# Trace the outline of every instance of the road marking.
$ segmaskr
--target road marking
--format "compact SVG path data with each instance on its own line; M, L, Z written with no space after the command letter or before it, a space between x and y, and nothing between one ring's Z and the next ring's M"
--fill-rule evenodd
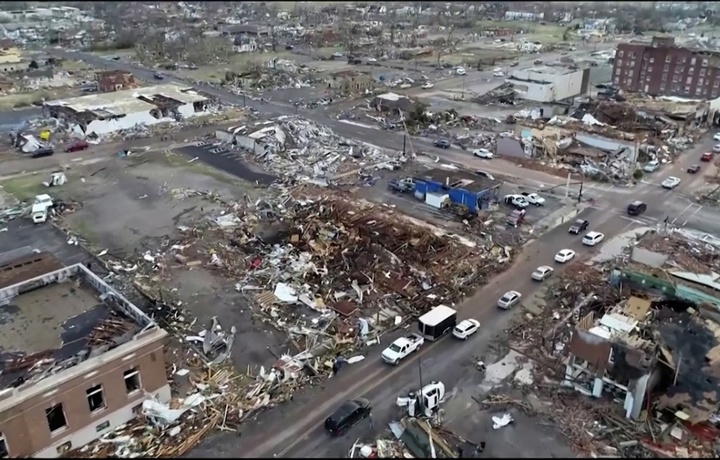
M699 212L703 207L702 205L697 205L697 207L693 213L680 225L683 227L685 227L690 219L692 219L695 215L695 214Z
M670 224L675 224L675 223L679 217L683 215L688 209L694 205L694 203L690 203L671 221L670 220Z

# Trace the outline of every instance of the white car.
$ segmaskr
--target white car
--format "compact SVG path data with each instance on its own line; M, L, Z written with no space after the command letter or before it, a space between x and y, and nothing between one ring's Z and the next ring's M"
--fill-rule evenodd
M715 153L720 153L720 144L717 144L712 147L712 152Z
M681 183L681 179L673 176L669 176L671 177L666 178L661 184L662 187L666 189L672 189L679 185Z
M369 59L368 57L366 61L369 62L377 62L377 59L375 58L370 57Z
M539 266L531 275L531 279L538 281L543 281L552 275L554 271L553 267L545 266Z
M522 209L526 208L530 205L525 198L521 195L508 195L504 197L504 202L513 206L518 209Z
M497 304L499 308L507 310L513 307L521 301L522 294L516 291L511 291L506 292L498 301Z
M501 71L499 72L494 72L493 75L495 77L503 77L506 75Z
M720 141L720 133L718 133L714 135L713 138L714 141Z
M489 150L484 148L479 148L481 149L477 149L473 150L473 155L480 158L488 159L492 159L495 155L490 151Z
M462 76L466 75L466 70L463 68L461 67L457 67L455 71L457 75ZM719 138L718 140L720 140Z
M560 251L555 255L554 260L559 263L565 263L573 259L575 255L575 251L568 249L564 249Z
M462 340L466 340L473 334L479 330L480 324L478 320L472 319L466 319L457 324L453 330L452 334L455 337Z
M657 160L652 160L646 164L643 168L643 171L650 173L655 171L659 168L660 164L661 163Z
M582 244L589 246L594 246L601 242L604 238L604 234L599 232L591 231L584 236L582 240Z
M434 87L434 84L430 82L426 82L428 83L423 84L421 88L424 89L430 89Z

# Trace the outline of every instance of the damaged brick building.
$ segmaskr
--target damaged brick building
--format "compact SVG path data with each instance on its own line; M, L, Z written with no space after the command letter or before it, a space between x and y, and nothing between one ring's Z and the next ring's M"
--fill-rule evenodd
M714 99L720 97L720 53L716 51L691 49L675 46L674 37L653 37L652 44L632 43L623 43L618 45L613 68L613 84L624 90L634 92L643 92L655 95L676 96L690 98Z
M111 92L134 88L138 86L132 73L120 70L110 70L95 73L99 92Z
M49 254L32 252L9 260L0 254L0 303L3 317L0 341L3 389L0 393L0 456L53 458L85 445L132 419L148 393L161 401L168 401L171 396L164 365L164 343L167 333L139 309L82 264L64 267Z

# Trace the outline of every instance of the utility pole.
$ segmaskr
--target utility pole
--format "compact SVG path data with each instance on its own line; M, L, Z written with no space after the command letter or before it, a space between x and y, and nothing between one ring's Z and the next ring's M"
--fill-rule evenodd
M403 139L403 156L405 156L406 152L406 147L407 135L405 132Z
M582 199L583 189L583 183L581 180L580 184L580 188L578 197L577 201L579 205Z

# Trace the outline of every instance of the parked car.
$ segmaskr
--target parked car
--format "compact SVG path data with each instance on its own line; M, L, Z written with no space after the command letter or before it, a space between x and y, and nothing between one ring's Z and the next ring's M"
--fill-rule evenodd
M434 141L434 145L437 147L442 148L450 148L451 144L450 141L449 141L445 139L437 139Z
M604 234L599 232L592 231L583 236L582 243L587 246L594 246L600 243L604 238Z
M525 198L527 202L536 206L542 206L544 205L546 201L543 197L536 193L532 193L524 192L520 194Z
M423 89L430 89L434 87L434 84L430 82L427 82L420 87Z
M554 258L555 261L559 263L565 263L571 260L575 257L575 251L568 249L563 249L557 253Z
M50 156L54 154L54 149L51 147L43 147L36 150L30 154L31 158L38 158L43 157Z
M457 324L453 330L452 334L455 337L462 340L466 340L473 334L478 331L480 326L480 322L474 319L466 319Z
M466 75L466 70L462 67L457 67L455 71L457 75L462 76Z
M529 205L528 201L521 195L510 194L504 197L504 202L513 206L519 209L523 209L528 207Z
M553 267L545 266L539 266L531 275L531 279L538 281L543 281L552 275L554 271Z
M497 306L502 309L509 309L513 307L518 304L521 300L522 294L517 291L512 290L505 293L498 301Z
M720 133L717 133L713 136L713 140L716 141L720 141Z
M481 149L477 149L473 150L473 155L480 158L488 159L492 159L495 155L490 151L489 150L484 148L479 148Z
M720 144L717 144L712 147L712 152L715 153L720 153Z
M65 148L65 152L75 152L85 150L90 147L89 146L89 145L86 141L82 140L77 140L69 145Z
M662 187L666 189L672 189L676 187L681 183L681 179L673 176L669 176L671 177L666 178L661 184Z
M643 171L650 173L654 172L655 171L659 168L660 164L661 163L657 160L652 160L646 164L643 168Z
M643 213L647 210L647 205L643 202L638 200L628 205L627 211L628 215L635 216L637 216Z
M158 72L157 72L152 76L157 80L163 80L165 77L162 73Z
M709 162L713 160L713 153L711 152L706 152L704 153L703 153L700 159L700 161L705 162Z
M687 168L687 172L691 174L695 174L699 172L701 170L701 166L697 164L693 165L691 165L691 166Z
M330 416L326 419L324 424L325 428L332 436L339 436L347 432L353 426L370 415L371 411L370 402L366 399L360 398L355 400L349 400L344 403Z
M480 170L476 170L474 173L476 175L487 178L487 179L494 180L494 176L489 173L485 171Z
M584 231L588 228L589 222L586 220L582 219L578 219L570 226L569 231L569 233L576 234L576 235L583 231Z

